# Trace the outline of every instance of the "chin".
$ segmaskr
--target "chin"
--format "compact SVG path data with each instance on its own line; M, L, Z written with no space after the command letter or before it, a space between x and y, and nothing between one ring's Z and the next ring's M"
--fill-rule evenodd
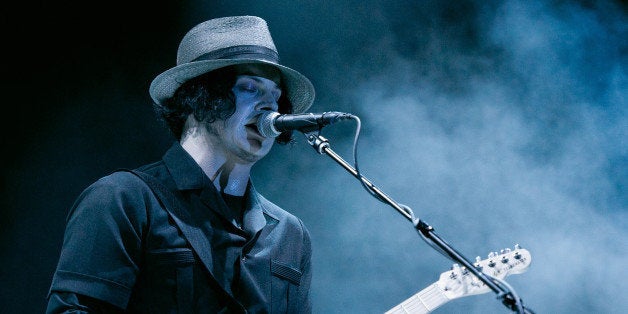
M252 153L258 155L262 154L262 157L268 153L272 147L274 139L273 140L269 139L262 141L261 142L255 139L247 139L247 143L245 144L248 144L247 150Z
M250 151L251 154L255 156L258 160L264 157L269 153L270 149L270 147L266 146L262 146L258 149L253 151Z
M258 161L267 155L271 148L264 145L258 146L260 145L246 145L240 149L238 153L239 158L246 162L254 162Z

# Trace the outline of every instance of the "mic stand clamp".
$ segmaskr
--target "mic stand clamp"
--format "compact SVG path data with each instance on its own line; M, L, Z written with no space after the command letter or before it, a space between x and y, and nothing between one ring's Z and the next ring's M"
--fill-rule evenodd
M320 135L320 129L316 131L302 132L306 137L309 144L320 154L326 154L334 160L360 181L374 193L383 202L387 203L412 222L414 227L420 235L436 244L441 252L447 255L453 260L464 266L488 287L496 293L498 299L501 299L502 303L511 310L520 313L531 313L529 310L523 307L521 302L513 297L513 293L505 287L498 285L480 270L475 267L472 263L453 248L445 241L435 234L434 228L425 222L415 217L410 208L396 202L372 184L368 179L363 176L353 167L331 149L328 139Z
M311 132L303 132L306 136L308 142L319 154L323 154L325 153L325 149L329 149L330 147L329 141L325 138L324 137L319 135L320 129L319 131Z

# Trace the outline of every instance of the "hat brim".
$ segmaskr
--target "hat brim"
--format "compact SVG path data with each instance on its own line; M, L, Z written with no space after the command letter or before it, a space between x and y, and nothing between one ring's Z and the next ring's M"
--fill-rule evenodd
M218 69L233 65L246 64L265 64L273 66L281 72L283 88L293 107L293 113L303 113L313 104L315 93L312 83L302 74L288 67L262 60L250 59L220 59L218 60L208 60L196 61L179 65L161 73L152 81L149 89L149 93L152 98L157 104L161 104L167 99L172 97L177 89L184 83L193 78Z

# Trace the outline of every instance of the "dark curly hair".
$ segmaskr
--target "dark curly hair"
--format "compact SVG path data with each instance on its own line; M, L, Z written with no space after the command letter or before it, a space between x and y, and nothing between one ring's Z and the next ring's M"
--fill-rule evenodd
M235 96L232 89L236 81L237 72L234 67L225 67L188 80L180 86L172 97L160 104L154 103L153 107L158 117L169 129L176 138L180 140L185 123L189 115L193 113L195 120L206 123L211 123L217 120L225 120L235 113ZM282 114L292 113L292 105L284 92L278 101L278 112ZM275 140L278 144L285 144L292 141L292 130L280 134Z

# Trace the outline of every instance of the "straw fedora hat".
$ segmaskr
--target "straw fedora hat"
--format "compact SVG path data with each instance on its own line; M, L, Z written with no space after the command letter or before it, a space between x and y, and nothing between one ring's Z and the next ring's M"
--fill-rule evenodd
M233 65L248 64L264 64L271 65L280 70L284 92L292 104L294 113L302 113L312 105L315 95L314 87L304 75L288 67L279 64L279 56L265 20L254 16L234 16L214 19L203 22L195 26L184 36L179 45L177 55L176 66L161 73L151 82L149 89L150 96L158 104L173 96L176 90L185 82L190 79L217 69Z

